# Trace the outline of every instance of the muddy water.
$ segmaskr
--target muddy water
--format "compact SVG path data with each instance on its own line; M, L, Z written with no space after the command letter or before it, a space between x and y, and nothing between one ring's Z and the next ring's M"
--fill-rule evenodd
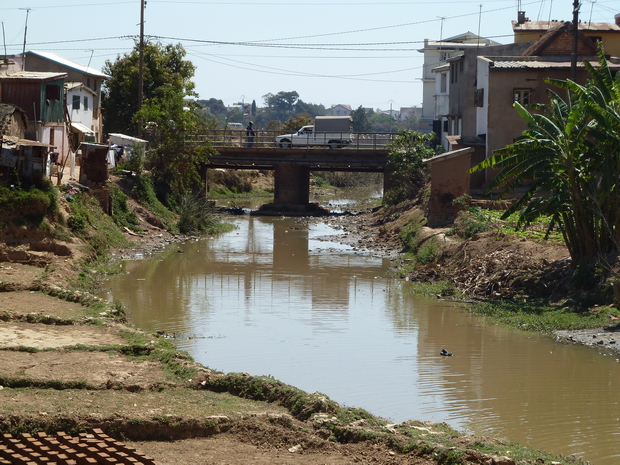
M109 282L108 296L125 304L131 321L141 327L177 334L179 347L190 352L198 362L218 370L271 376L310 392L320 391L341 404L363 408L397 422L409 419L444 421L461 431L498 437L557 453L575 454L598 465L620 463L620 392L620 364L615 355L604 356L591 349L557 344L551 338L507 331L470 315L452 303L415 298L407 289L406 283L387 278L385 261L340 245L316 239L332 232L327 226L306 226L292 219L246 217L233 218L239 229L222 236L171 248L151 260L124 263L126 274ZM449 358L438 355L443 347L455 355Z

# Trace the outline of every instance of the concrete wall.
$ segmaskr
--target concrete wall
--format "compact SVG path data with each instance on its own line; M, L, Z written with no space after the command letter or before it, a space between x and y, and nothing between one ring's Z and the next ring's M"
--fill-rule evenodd
M468 172L472 163L471 156L475 149L467 148L442 154L426 161L430 165L431 179L431 192L429 202L428 227L439 227L451 224L455 219L460 207L452 205L453 200L464 194L470 194L470 176Z
M548 85L544 79L551 78L564 80L569 77L570 69L541 69L537 70L523 69L504 69L490 68L489 79L489 98L487 112L488 121L487 140L487 157L491 156L493 151L515 142L516 138L527 128L527 124L513 107L515 88L530 88L533 93L533 103L549 103L546 88L551 88L561 96L565 96L565 91L553 86ZM577 81L583 85L587 78L587 71L578 69Z
M309 166L291 165L275 165L274 205L299 206L306 206L309 202L309 191L310 171Z

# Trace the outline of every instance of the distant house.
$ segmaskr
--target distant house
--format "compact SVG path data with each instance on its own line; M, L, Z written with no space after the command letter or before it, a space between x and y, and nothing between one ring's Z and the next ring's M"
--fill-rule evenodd
M69 90L72 97L66 102L71 116L71 122L80 123L72 128L81 134L75 139L93 140L95 142L102 142L103 132L103 122L100 105L102 84L109 76L95 69L77 63L50 52L28 51L23 55L15 59L25 60L23 68L27 71L50 72L61 72L67 74L66 82L71 84ZM72 112L77 103L74 98L77 94L81 97L81 114ZM73 119L74 115L77 119Z
M351 107L349 105L337 104L338 105L333 105L329 108L326 111L326 116L350 116L353 111Z

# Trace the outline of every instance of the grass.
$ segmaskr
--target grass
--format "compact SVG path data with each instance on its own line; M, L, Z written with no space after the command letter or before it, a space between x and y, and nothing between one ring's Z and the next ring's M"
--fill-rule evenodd
M502 325L515 329L550 333L557 330L570 330L603 327L610 325L610 315L618 316L620 312L611 306L606 306L585 312L573 307L563 307L553 306L544 301L521 302L517 301L490 301L471 304L467 306L472 312L479 315L488 316Z

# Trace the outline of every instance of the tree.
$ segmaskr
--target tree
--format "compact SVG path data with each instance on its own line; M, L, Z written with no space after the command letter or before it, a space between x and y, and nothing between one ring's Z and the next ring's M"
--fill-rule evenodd
M179 199L187 195L197 195L204 191L204 184L200 174L200 168L215 153L210 144L194 145L185 145L185 139L204 132L204 128L208 123L199 114L196 110L197 104L193 103L189 106L183 97L170 86L162 86L155 95L145 102L142 109L138 114L143 121L147 121L150 141L150 147L147 153L147 161L146 166L150 172L158 192L166 205L171 206Z
M325 108L322 104L318 104L307 103L299 99L294 106L294 111L295 115L299 115L304 114L310 115L311 117L322 116L326 114Z
M562 234L575 266L594 264L607 254L620 252L620 187L617 182L620 177L620 73L614 79L601 48L599 52L599 68L595 69L589 62L584 63L591 78L584 87L572 81L546 80L546 82L569 91L566 100L547 88L551 103L532 107L542 113L532 113L517 102L513 105L528 124L528 129L511 145L496 151L493 156L479 164L473 169L500 168L500 172L490 184L488 190L501 189L504 196L523 183L529 183L527 191L504 213L504 218L519 211L519 226L528 225L543 214L551 217L548 232L557 226Z
M138 97L139 48L137 44L130 53L120 57L113 63L107 60L102 71L112 77L103 83L102 108L104 117L106 132L119 132L137 135L137 120L135 116L137 111ZM161 93L161 88L170 89L184 97L195 96L193 78L195 67L190 61L184 60L185 51L181 45L163 45L159 43L146 43L144 47L144 90L143 94L145 102Z
M353 132L370 132L372 127L367 114L366 110L361 106L351 113L352 120Z
M314 124L314 120L312 116L308 114L300 114L293 118L289 118L286 122L280 129L283 133L293 133L298 131L301 127Z
M270 114L270 119L279 119L280 121L284 121L290 117L293 113L293 107L299 98L299 94L295 91L287 92L281 91L274 95L274 94L269 93L263 96L265 104Z
M216 116L223 115L227 113L227 109L222 100L220 99L211 98L207 100L197 100L197 102L206 108L208 108L211 113Z
M410 130L400 130L398 136L388 144L389 153L387 166L390 177L390 187L384 196L384 202L389 205L396 204L409 199L414 199L422 190L428 181L429 175L427 165L422 161L431 157L437 153L432 147L435 137L434 133L422 133Z

